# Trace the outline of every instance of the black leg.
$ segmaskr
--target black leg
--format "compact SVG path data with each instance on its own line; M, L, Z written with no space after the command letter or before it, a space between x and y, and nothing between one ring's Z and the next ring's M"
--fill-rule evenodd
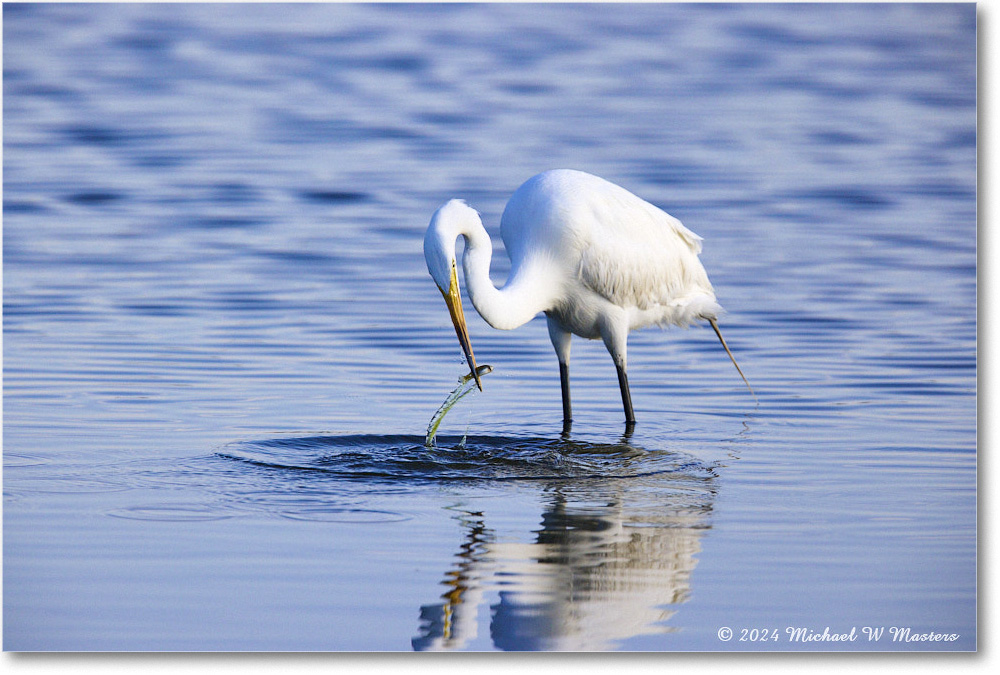
M559 364L563 411L563 419L564 425L568 424L572 422L572 415L568 364L561 362Z
M624 432L622 435L620 442L623 445L629 445L635 428L635 423L633 422L631 423L626 423Z
M634 425L636 421L631 400L627 376L625 369L621 365L616 364L617 371L626 420L626 425Z

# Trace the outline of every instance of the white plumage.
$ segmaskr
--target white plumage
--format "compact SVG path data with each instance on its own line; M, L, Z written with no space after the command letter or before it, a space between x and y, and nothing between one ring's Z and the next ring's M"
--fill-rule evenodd
M700 259L701 238L668 214L617 185L587 173L571 170L552 170L533 177L518 188L508 202L501 220L501 235L512 263L508 281L498 290L488 277L493 246L477 212L458 199L449 201L433 215L423 243L429 271L447 301L458 336L473 372L476 365L468 338L458 286L455 252L459 235L467 240L463 264L470 299L481 316L494 328L514 329L544 311L560 366L565 423L571 420L568 370L571 335L603 340L616 364L627 424L635 423L626 376L627 332L654 324L686 326L698 320L709 320L724 345L715 320L721 310Z

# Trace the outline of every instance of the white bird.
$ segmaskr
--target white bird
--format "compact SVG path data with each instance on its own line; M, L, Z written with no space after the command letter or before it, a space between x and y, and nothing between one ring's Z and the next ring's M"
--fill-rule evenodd
M435 211L423 240L427 268L444 297L468 364L482 390L464 316L457 275L456 238L465 237L463 268L471 302L484 320L494 328L508 330L524 325L541 311L546 314L549 334L559 362L564 424L572 421L569 380L570 343L572 334L589 339L602 339L616 366L627 426L636 423L626 373L626 344L629 331L652 325L687 325L702 319L709 321L744 381L750 387L718 329L716 319L721 310L699 256L702 239L682 225L680 221L623 188L601 178L575 170L551 170L532 177L515 191L502 214L500 233L511 261L510 275L501 289L494 286L489 275L493 244L477 212L462 200L452 199Z

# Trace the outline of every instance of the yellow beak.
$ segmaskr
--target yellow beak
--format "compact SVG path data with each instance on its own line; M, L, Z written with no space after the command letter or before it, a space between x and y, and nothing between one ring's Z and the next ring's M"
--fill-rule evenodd
M451 270L451 278L448 292L441 291L446 303L462 349L480 391L482 391L482 386L475 359L469 338L460 295L456 266L453 262Z

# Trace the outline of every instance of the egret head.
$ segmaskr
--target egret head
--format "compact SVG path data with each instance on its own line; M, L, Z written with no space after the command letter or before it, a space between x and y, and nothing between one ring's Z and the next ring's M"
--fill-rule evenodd
M481 227L481 222L476 211L460 200L451 200L437 210L433 216L424 238L424 254L429 271L445 300L462 349L480 390L482 386L468 334L458 281L455 245L458 236L464 233L471 224L476 223Z

